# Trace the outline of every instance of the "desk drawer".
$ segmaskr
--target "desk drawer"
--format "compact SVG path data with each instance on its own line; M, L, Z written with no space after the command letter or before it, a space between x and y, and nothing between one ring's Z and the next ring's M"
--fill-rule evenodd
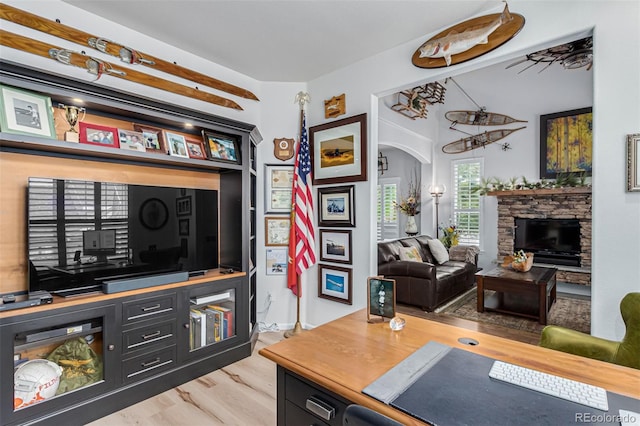
M286 414L286 421L287 425L305 425L322 426L329 425L329 423L325 423L324 421L320 420L314 415L300 408L296 405L286 400L285 406Z
M325 422L330 425L341 426L344 412L349 403L334 395L301 378L294 376L290 374L286 374L285 381L286 394L285 399L294 404L305 412L317 419ZM287 409L287 424L300 424L295 422L289 423L289 412Z
M144 320L165 315L169 315L176 312L176 293L143 299L135 300L123 303L123 325L137 321Z
M166 321L130 330L123 333L123 352L126 353L145 348L152 347L161 343L164 347L175 344L176 334L176 326L174 320Z
M161 373L162 371L167 370L176 366L176 347L172 346L167 348L132 358L123 362L122 366L123 376L123 382L128 383Z

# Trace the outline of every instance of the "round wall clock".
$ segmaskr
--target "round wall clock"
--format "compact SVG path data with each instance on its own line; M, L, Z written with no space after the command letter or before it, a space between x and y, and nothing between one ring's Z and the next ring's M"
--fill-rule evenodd
M168 211L167 207L163 201L157 198L150 198L143 203L139 212L139 218L143 226L151 230L157 230L162 228L168 221Z

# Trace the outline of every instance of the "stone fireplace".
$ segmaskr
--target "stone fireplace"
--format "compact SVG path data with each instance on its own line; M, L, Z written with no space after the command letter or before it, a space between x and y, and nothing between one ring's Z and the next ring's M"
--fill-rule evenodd
M515 218L572 219L579 219L580 229L580 252L581 266L577 267L554 266L558 268L557 281L588 286L591 281L592 229L592 204L591 187L577 187L575 188L564 188L500 191L490 192L486 195L496 196L498 200L498 255L499 259L514 252L514 232Z

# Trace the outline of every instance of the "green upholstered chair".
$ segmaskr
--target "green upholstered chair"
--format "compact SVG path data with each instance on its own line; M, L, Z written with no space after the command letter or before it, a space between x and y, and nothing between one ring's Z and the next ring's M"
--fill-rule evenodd
M561 327L551 325L544 328L542 332L540 345L544 347L625 366L633 368L640 369L640 292L626 294L620 304L620 309L626 328L625 336L620 342L604 339Z

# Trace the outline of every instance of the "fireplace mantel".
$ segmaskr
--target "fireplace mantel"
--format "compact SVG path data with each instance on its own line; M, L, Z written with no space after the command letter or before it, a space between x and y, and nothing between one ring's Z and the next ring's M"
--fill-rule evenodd
M573 187L553 188L531 189L504 190L487 192L487 196L507 197L516 196L535 196L552 195L575 194L589 194L593 191L589 185L584 187Z

